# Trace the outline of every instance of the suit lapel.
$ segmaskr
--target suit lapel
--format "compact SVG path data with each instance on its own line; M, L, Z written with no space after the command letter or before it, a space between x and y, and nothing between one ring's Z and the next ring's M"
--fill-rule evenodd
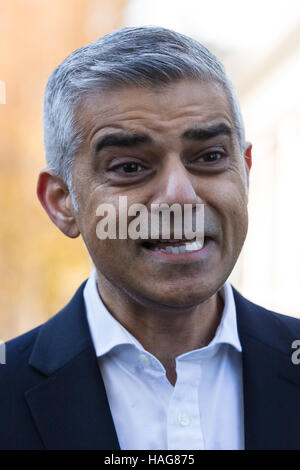
M58 314L42 326L32 352L29 363L42 374L41 382L36 386L25 393L25 398L46 449L120 449L98 363L92 343L86 319L82 285L68 305Z
M243 351L244 414L245 436L245 448L254 450L258 449L265 450L300 449L300 435L299 431L300 413L299 398L300 370L291 362L291 343L295 339L280 319L279 315L274 314L244 299L238 292L234 290L235 301L237 309L237 315L238 329Z

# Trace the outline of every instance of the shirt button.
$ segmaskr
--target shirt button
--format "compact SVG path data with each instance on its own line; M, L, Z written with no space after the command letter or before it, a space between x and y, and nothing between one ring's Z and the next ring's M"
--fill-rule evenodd
M185 413L180 413L178 416L178 422L180 426L184 427L189 425L190 424L190 420L189 416Z
M149 366L151 364L151 360L147 355L143 354L142 353L139 357L139 358L141 362L144 366Z

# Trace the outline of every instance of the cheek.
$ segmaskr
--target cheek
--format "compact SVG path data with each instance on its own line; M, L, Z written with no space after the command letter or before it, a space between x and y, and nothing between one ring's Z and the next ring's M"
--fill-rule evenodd
M117 198L112 193L101 186L97 185L94 189L92 188L89 193L86 188L81 195L80 202L81 200L80 209L80 217L82 233L83 237L88 239L90 242L96 238L97 240L96 228L97 230L97 225L101 219L109 214L111 217L118 212L118 205ZM102 211L100 210L102 205Z
M244 243L247 234L248 226L248 215L246 199L237 194L235 199L231 205L228 217L227 240L228 243L231 247L231 251L234 258L237 259Z
M248 221L247 198L243 181L240 178L238 182L229 181L225 184L216 186L211 203L212 206L216 211L221 221L224 239L228 242L231 240L233 242L244 239L247 232Z
M132 260L132 251L134 248L127 238L127 227L133 217L127 217L127 210L131 203L137 201L132 201L128 198L124 199L120 201L119 196L103 192L99 189L89 199L85 205L85 210L81 212L81 233L90 254L94 262L103 263L110 265L118 265L122 259L120 269L121 269L124 263L127 267ZM125 239L117 239L120 232L119 220L123 222L121 226L122 232ZM109 234L107 238L107 231Z
M130 222L138 216L138 212L134 215L128 216L128 210L132 205L143 204L146 206L147 200L143 194L134 194L122 193L118 188L118 192L116 192L115 188L109 188L106 192L102 188L98 188L89 200L89 206L87 205L86 212L89 215L85 217L85 232L87 232L92 239L96 234L96 229L100 221L105 219L111 221L110 226L117 238L120 233L121 242L123 238L127 239L127 229Z

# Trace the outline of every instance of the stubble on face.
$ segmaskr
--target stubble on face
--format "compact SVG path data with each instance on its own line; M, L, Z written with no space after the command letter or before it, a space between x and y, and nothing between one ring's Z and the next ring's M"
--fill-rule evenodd
M73 180L79 205L78 224L82 235L98 273L100 290L109 304L114 296L122 302L159 310L187 310L192 309L211 298L223 284L232 270L240 253L247 231L247 198L245 188L243 165L229 101L223 89L218 84L187 80L167 86L162 90L131 87L104 93L100 91L84 102L78 112L78 119L84 132L85 140L76 158L73 170ZM206 222L212 238L210 249L206 257L176 264L155 257L138 242L131 240L99 240L96 235L96 210L99 204L109 203L115 206L118 215L118 198L125 195L128 199L128 204L141 203L149 207L151 203L200 203L204 204ZM134 147L107 147L96 153L98 143L104 136L120 132L147 135L151 141ZM183 139L182 135L189 129L212 126L222 123L232 130L230 135L220 135L205 141ZM145 168L139 174L128 176L118 173L117 166L133 161ZM222 165L212 167L197 161L209 152L219 152L224 156Z

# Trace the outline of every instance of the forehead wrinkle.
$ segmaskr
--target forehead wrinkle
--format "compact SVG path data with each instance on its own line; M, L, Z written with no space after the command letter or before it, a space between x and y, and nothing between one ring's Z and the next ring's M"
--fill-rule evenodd
M190 97L181 99L177 96L168 96L164 101L164 105L160 100L157 106L157 110L152 108L156 105L154 96L148 95L154 99L152 101L148 98L141 103L137 100L131 101L128 96L125 96L125 102L120 99L125 95L112 96L111 101L107 101L107 97L100 101L96 100L83 103L82 112L79 121L80 126L85 134L84 140L90 142L94 135L99 131L105 127L134 130L137 125L137 132L151 131L161 133L170 133L174 135L173 129L176 132L178 121L186 119L191 123L207 125L209 121L224 118L234 127L233 119L230 105L226 95L219 95L217 101L214 96L207 100L204 96L197 104L189 102L195 98L192 93ZM182 125L180 130L184 130L184 125ZM89 129L91 123L93 127Z
M141 121L153 121L163 123L184 118L192 118L196 117L201 120L202 116L205 120L209 119L211 120L216 118L216 116L223 116L230 120L231 116L230 110L226 111L222 105L222 109L218 109L217 104L199 103L200 104L195 104L180 106L174 104L174 110L160 106L157 112L144 106L140 109L138 109L138 104L132 105L133 109L121 110L113 115L110 107L106 110L101 109L101 115L99 112L99 118L103 123L102 127L119 127L119 123L126 121L127 122L136 121L137 123ZM92 119L97 121L97 115L93 114Z

